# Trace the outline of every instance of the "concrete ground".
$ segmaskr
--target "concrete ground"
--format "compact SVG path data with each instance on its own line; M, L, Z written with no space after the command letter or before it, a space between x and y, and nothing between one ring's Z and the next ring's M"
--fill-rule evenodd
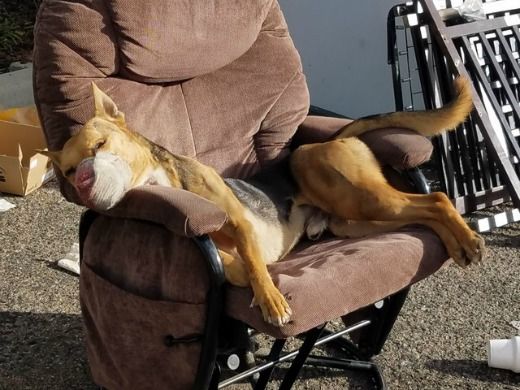
M0 214L0 389L93 389L85 357L82 324L78 299L78 278L56 267L54 262L68 251L71 245L77 238L77 226L82 209L63 200L55 183L51 182L26 198L4 196L18 207ZM486 362L486 344L488 339L510 337L515 331L508 323L520 319L520 224L513 224L486 235L489 251L487 261L482 265L463 270L451 265L414 287L381 355L375 358L382 367L390 389L520 389L520 374L488 368ZM296 389L368 389L368 382L358 377L349 382L342 371L305 369ZM249 385L239 384L233 389L247 389ZM273 376L280 378L280 371Z

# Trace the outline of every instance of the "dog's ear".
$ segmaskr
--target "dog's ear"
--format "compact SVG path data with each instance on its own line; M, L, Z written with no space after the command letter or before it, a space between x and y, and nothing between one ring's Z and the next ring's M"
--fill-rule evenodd
M45 156L49 157L58 167L61 166L61 151L52 151L36 149L36 152Z
M107 119L123 124L125 123L124 115L117 107L113 100L106 94L92 81L92 90L94 99L95 107L95 116L100 117Z

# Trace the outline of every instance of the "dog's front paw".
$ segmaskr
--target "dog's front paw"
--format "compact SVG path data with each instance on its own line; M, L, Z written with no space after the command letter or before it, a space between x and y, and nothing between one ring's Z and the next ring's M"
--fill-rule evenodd
M285 298L275 286L271 283L266 286L259 285L253 287L254 295L253 304L257 304L260 308L265 321L273 325L280 327L288 323L292 314L292 312Z

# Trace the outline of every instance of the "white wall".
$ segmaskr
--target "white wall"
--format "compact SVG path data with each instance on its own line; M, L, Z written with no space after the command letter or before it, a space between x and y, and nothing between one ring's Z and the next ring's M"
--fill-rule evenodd
M33 96L32 77L32 65L27 65L27 68L6 73L0 75L0 109L25 106L34 104Z
M356 117L395 110L390 67L387 63L386 52L386 27L387 13L393 5L405 2L393 0L279 0L288 24L293 39L301 55L311 94L311 104L352 117Z

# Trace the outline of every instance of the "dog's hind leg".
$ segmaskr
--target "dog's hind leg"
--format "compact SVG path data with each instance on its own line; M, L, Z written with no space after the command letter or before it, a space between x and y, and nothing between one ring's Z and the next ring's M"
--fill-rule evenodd
M403 225L419 223L429 226L437 232L445 244L452 257L461 265L480 260L483 254L484 247L482 238L468 227L445 194L437 193L424 195L403 193L390 186L383 175L378 162L366 145L356 138L349 138L320 144L306 145L293 152L291 159L291 168L301 190L302 198L301 202L313 205L331 214L348 220L369 221L400 221ZM464 250L464 256L456 256L461 246Z
M365 237L370 235L381 234L395 231L405 226L416 224L428 226L440 237L444 244L450 257L459 264L465 266L467 261L464 250L448 229L438 222L431 220L417 220L412 222L408 221L367 221L347 220L337 217L331 217L328 227L332 234L338 237L355 238Z
M482 261L485 247L483 238L475 232L471 230L445 194L438 192L430 194L409 194L400 192L387 185L382 198L378 195L369 196L374 205L369 211L365 208L363 212L368 217L394 221L399 220L411 223L418 223L429 226L440 236L446 246L449 253L459 265L465 266L471 263Z

